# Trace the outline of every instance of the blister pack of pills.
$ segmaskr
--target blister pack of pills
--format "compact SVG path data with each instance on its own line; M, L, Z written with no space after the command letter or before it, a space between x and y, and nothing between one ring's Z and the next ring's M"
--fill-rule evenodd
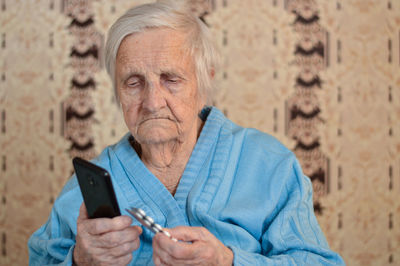
M162 233L174 241L177 242L178 240L170 235L170 233L164 230L163 229L159 224L155 223L153 219L149 216L146 215L145 211L139 208L131 208L125 210L129 213L144 226L148 229L155 234L160 232L161 233Z

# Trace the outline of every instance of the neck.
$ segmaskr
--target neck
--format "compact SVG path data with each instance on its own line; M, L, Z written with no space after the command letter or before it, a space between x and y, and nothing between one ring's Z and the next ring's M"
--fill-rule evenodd
M199 123L191 133L181 139L174 139L169 141L156 143L135 143L135 148L144 164L164 185L176 187L182 175L186 165L196 144L199 135L203 126L204 122L199 119Z
M189 157L191 153L187 153L194 148L195 141L194 143L188 142L181 142L178 140L171 140L171 141L159 143L144 144L140 145L140 149L141 153L140 157L143 162L147 167L157 169L161 171L174 167L177 163L183 157Z

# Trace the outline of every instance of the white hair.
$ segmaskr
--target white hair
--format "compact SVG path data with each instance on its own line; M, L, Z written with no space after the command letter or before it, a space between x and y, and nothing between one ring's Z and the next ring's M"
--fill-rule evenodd
M186 48L190 55L194 58L198 88L200 93L206 100L209 105L211 103L213 94L212 77L218 62L219 57L211 37L210 31L204 23L190 11L188 6L183 3L187 1L161 1L154 3L146 4L137 6L129 10L114 23L109 30L105 48L105 64L107 71L110 76L112 81L117 102L119 101L116 84L115 75L116 56L120 45L124 38L131 34L143 32L151 28L160 28L164 27L173 29L187 34L187 42Z

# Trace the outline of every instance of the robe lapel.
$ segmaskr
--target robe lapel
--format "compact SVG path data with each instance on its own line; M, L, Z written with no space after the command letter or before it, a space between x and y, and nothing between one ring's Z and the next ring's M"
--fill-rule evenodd
M112 150L114 154L110 154L111 165L113 177L122 189L129 206L143 209L149 215L156 219L156 222L165 227L174 227L180 225L190 225L188 214L188 198L197 198L201 194L201 201L198 206L203 209L210 205L211 201L216 190L221 181L226 165L226 161L229 155L229 151L232 138L229 131L221 126L226 120L222 113L218 109L213 108L208 116L197 143L193 151L179 183L174 198L165 187L146 167L140 159L136 152L131 146L128 139L130 135L128 133ZM193 187L197 188L192 193Z
M219 115L218 114L219 111L213 108L208 116L205 124L185 169L175 194L175 198L180 208L186 212L187 200L189 194L195 182L200 179L207 178L210 163L213 159L215 147L220 133L222 123Z
M126 197L130 207L135 207L143 209L146 213L155 219L157 223L164 227L174 227L180 225L187 225L186 213L182 212L176 201L165 187L146 167L140 159L135 150L130 146L128 134L119 142L115 148L115 156L111 157L113 167L118 168L119 176L114 176L114 178L120 185Z

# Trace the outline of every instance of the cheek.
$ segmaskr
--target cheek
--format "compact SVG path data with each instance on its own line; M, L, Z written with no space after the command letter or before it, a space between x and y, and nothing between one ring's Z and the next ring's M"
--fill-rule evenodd
M129 126L134 125L136 122L138 115L138 105L133 103L134 102L126 101L127 100L123 101L121 99L121 105L126 124Z
M192 127L194 122L195 122L199 111L197 106L197 102L192 99L187 99L185 100L179 101L175 101L173 106L172 104L171 106L171 110L175 117L178 121L181 127Z
M199 94L193 93L186 99L182 101L182 105L186 110L187 115L196 115L200 112L204 105L202 99Z
M201 93L197 91L197 87L196 84L191 84L187 87L189 88L185 94L180 97L178 102L177 104L179 109L181 109L181 115L182 113L185 117L190 116L197 115L197 114L202 108L204 106L202 98L200 94Z

